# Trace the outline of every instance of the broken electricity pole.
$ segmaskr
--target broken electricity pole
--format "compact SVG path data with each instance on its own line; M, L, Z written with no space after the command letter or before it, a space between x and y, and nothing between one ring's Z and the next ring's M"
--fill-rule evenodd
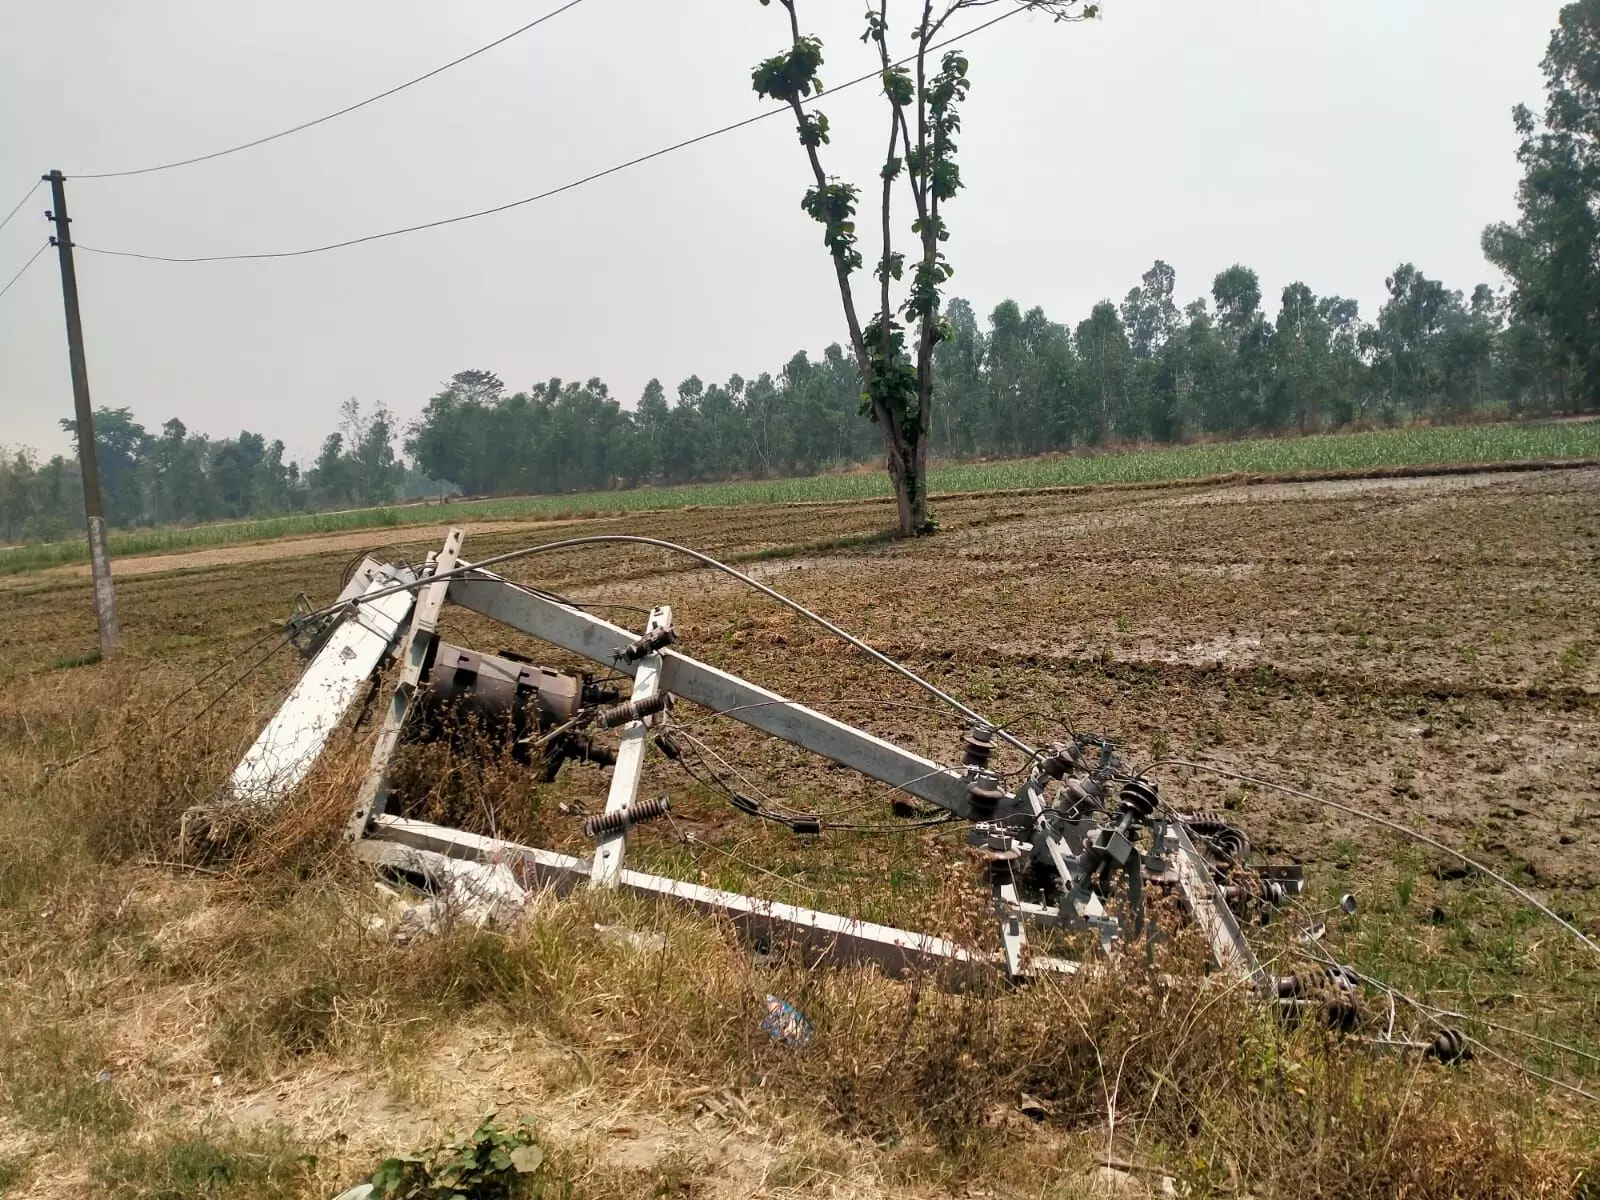
M117 646L117 630L113 587L100 490L99 473L75 271L64 187L65 176L57 169L42 178L51 184L53 208L46 216L55 223L56 234L50 241L58 248L75 413L77 441L93 582L94 603L102 658L110 658Z

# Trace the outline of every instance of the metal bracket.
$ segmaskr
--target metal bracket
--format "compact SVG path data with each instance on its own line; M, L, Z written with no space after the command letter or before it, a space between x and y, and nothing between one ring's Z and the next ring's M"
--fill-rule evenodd
M652 719L647 716L628 722L623 728L611 779L605 811L606 815L626 814L636 799ZM625 822L614 834L602 836L596 849L590 875L592 886L615 887L620 879L628 832ZM649 653L637 659L632 696L634 702L653 700L661 693L662 660L660 653ZM652 610L646 632L646 639L672 627L671 607L659 606Z
M358 840L365 835L371 816L382 813L387 799L388 769L422 676L435 644L438 619L449 589L448 580L426 584L418 593L411 626L400 649L402 667L361 788L347 831L349 840ZM451 528L439 553L430 554L424 572L425 576L443 575L456 567L464 534L460 528Z

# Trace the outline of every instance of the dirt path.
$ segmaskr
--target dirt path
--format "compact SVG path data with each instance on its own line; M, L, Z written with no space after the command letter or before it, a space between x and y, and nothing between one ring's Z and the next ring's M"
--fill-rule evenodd
M449 529L458 526L442 524L366 529L339 533L210 547L179 553L113 559L113 577L121 577L292 558L345 551L352 554L367 549L442 541ZM585 523L578 521L503 520L499 521L458 523L470 535L481 535L528 529L556 528ZM83 563L44 569L30 574L35 577L88 576L89 564Z

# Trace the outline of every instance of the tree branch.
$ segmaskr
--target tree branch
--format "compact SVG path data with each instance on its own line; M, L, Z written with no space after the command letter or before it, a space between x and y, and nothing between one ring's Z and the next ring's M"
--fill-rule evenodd
M870 363L849 280L849 272L841 251L831 250L853 350L863 379L868 377ZM807 143L805 147L818 190L827 188L827 176L822 166L817 148ZM794 0L779 0L789 14L793 41L798 44L801 38ZM805 125L805 113L798 96L790 96L789 102L798 124L803 129Z
M890 324L891 308L891 215L893 178L887 171L888 161L894 157L897 135L900 125L900 106L890 98L891 117L883 178L881 212L882 255L880 261L881 290L879 323L880 327L880 353L885 364L892 356L892 345ZM880 0L878 41L882 69L887 74L889 67L886 16L888 0Z

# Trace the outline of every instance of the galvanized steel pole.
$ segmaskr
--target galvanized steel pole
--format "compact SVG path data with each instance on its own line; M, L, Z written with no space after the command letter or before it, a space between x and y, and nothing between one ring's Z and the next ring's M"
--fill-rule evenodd
M80 464L93 583L94 600L102 659L110 657L116 650L118 635L110 564L101 499L98 460L93 431L92 414L75 271L64 186L65 178L58 169L43 177L52 185L52 218L57 232L52 240L58 249L62 284Z

